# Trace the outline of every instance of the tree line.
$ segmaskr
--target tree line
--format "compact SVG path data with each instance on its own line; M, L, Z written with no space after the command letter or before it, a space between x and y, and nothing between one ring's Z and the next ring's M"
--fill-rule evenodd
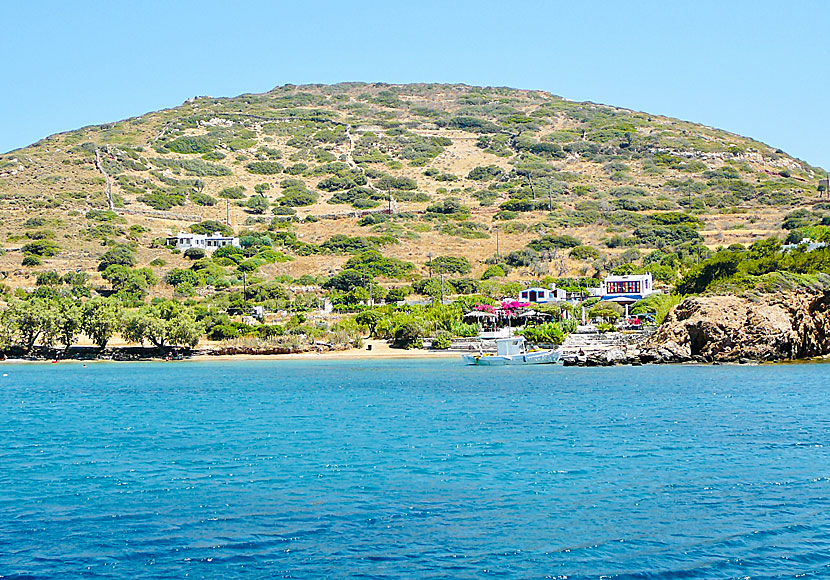
M24 299L11 299L7 307L0 312L0 349L19 347L29 354L36 345L47 347L61 346L67 349L76 343L82 334L100 348L104 349L115 334L120 334L125 341L143 345L148 342L158 348L177 347L196 347L205 330L188 307L175 300L158 299L137 309L126 309L118 300L98 296L81 303L75 297L55 295L47 296L32 295Z

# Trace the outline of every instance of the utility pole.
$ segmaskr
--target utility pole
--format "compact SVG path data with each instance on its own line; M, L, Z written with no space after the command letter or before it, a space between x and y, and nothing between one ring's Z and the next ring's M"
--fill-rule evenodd
M367 267L364 263L363 271L364 275L364 282L368 290L369 294L369 298L367 306L372 306L372 289L371 280L369 276Z
M387 189L388 201L388 213L391 217L392 213L392 198L391 189Z
M230 227L229 210L229 199L227 199L226 202L226 222Z
M500 253L499 234L499 230L498 226L495 226L496 240L496 245L497 243L496 250L496 255L497 259L500 258Z
M243 276L243 309L246 313L247 311L247 291L246 272L244 271L242 272Z
M441 305L445 304L444 303L444 274L443 269L440 275L441 285Z
M430 280L432 277L432 259L433 255L432 252L428 252L427 257L428 255L428 260L429 276Z

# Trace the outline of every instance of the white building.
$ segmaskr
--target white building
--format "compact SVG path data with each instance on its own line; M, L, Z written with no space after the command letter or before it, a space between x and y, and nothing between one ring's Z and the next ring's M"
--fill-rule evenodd
M562 301L566 299L566 292L553 286L551 289L539 287L535 287L520 291L519 302L527 302L533 304L542 304L552 302Z
M225 236L218 232L209 235L186 233L179 232L175 237L170 237L166 238L166 245L170 246L174 246L178 249L184 251L191 248L198 248L207 251L212 251L218 248L228 246L241 247L239 237Z
M786 252L803 246L806 251L813 251L820 248L826 247L827 244L824 242L818 242L814 241L810 238L802 238L801 242L797 244L785 244L781 246L782 251Z
M652 273L644 274L620 275L608 275L601 284L599 296L606 300L610 300L619 299L615 301L624 302L626 298L635 301L639 300L654 292Z

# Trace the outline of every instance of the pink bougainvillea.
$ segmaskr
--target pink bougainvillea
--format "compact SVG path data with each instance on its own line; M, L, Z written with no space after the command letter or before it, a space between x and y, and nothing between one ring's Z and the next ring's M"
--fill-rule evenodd
M495 309L492 305L486 304L477 304L474 306L474 310L486 312L494 314L495 313Z
M522 308L526 308L530 306L530 304L526 302L521 302L514 300L506 300L502 302L501 307L502 310L509 314L513 314L517 310Z

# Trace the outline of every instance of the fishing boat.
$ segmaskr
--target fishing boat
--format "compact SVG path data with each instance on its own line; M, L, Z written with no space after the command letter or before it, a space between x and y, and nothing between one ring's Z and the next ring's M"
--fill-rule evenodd
M461 357L470 365L498 366L503 365L554 364L560 361L561 351L550 349L538 349L528 348L528 344L524 338L520 336L496 340L497 350L496 354L466 354Z

